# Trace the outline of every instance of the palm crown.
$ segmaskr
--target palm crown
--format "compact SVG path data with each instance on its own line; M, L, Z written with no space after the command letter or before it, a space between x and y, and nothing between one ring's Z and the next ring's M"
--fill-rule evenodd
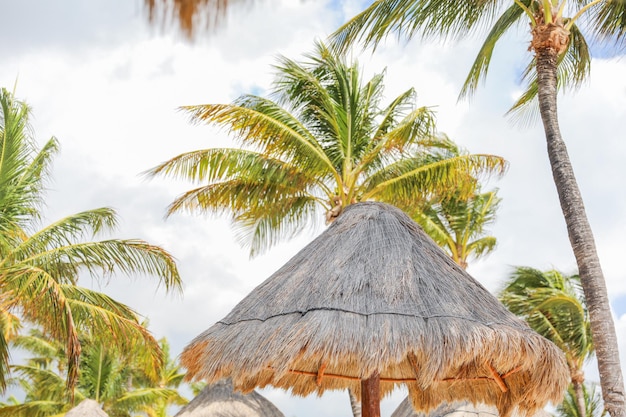
M408 208L428 199L457 191L468 194L475 188L477 175L491 173L502 173L506 165L502 158L491 155L466 154L447 138L435 135L434 115L428 107L415 107L415 90L407 90L382 107L384 73L377 74L367 81L362 79L358 63L349 64L321 44L317 44L315 53L307 56L308 62L301 63L282 57L276 67L277 73L272 92L273 100L253 95L243 95L230 104L210 104L184 107L194 120L227 128L243 148L211 148L182 154L152 169L148 174L177 177L203 184L177 198L169 207L170 214L180 210L219 212L231 212L234 223L240 227L242 241L250 245L253 255L283 237L292 236L317 219L317 208L325 208L329 222L347 205L358 201L377 200Z
M486 76L495 47L509 31L530 25L535 36L541 27L555 28L552 36L562 36L562 48L559 52L559 87L579 87L589 72L591 58L587 38L613 42L618 47L623 48L626 32L626 6L623 1L599 0L586 1L526 0L457 1L453 0L418 0L398 2L394 0L379 0L373 2L369 7L346 23L332 35L333 43L337 48L344 49L359 41L366 45L377 45L391 33L395 33L400 37L412 38L413 36L455 38L489 27L489 31L470 70L461 92L461 96L473 93L482 79ZM516 110L536 97L538 90L535 59L528 54L530 61L522 76L527 85L527 89L510 110ZM540 37L535 37L532 42L540 42Z
M105 278L117 272L129 275L144 274L157 276L167 289L181 289L181 280L173 258L167 251L141 240L112 239L93 241L88 240L99 234L112 231L118 222L114 211L108 208L100 208L71 215L39 229L45 181L49 178L49 168L59 144L53 137L39 151L32 137L28 122L29 108L23 103L13 99L12 95L3 88L0 92L0 244L0 326L0 386L4 387L8 361L8 340L20 318L41 325L47 336L65 342L68 359L68 388L72 387L78 379L78 367L81 350L79 335L83 333L104 337L111 334L117 337L109 339L124 349L131 349L137 344L149 345L154 373L161 365L160 350L157 342L139 322L136 313L130 308L101 293L76 285L81 273L91 274L95 278Z

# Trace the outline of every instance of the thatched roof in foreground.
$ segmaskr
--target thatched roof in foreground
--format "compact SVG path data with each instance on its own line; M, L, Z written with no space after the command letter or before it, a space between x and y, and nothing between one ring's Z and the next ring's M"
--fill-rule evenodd
M103 411L98 402L94 400L90 399L85 399L75 407L65 414L65 417L108 417L108 414Z
M561 351L511 313L481 285L452 261L411 219L398 209L381 203L359 203L348 207L330 227L248 295L224 318L197 337L185 349L181 358L191 377L212 382L229 376L237 389L247 390L268 385L289 389L296 395L305 395L330 389L351 389L360 396L360 380L379 371L381 395L387 394L397 385L406 383L413 406L418 410L429 411L443 402L454 402L465 399L497 406L502 415L507 415L516 404L525 412L533 413L550 401L559 402L568 383L568 369Z
M483 404L478 404L474 405L467 401L464 401L451 404L445 403L432 410L428 413L418 412L413 409L407 396L399 405L390 417L500 417L496 407ZM532 417L552 417L551 414L542 409L535 413Z
M225 379L206 387L182 409L174 417L285 417L268 399L254 391L244 395L239 392L235 392L231 382Z

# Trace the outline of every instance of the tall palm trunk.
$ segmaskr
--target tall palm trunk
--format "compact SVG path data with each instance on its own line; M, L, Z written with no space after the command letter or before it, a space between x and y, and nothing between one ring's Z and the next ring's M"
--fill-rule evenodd
M626 409L623 379L620 364L617 339L608 299L607 289L598 257L592 231L588 221L583 202L574 174L565 144L559 129L557 111L557 61L558 47L542 42L535 43L533 39L533 45L536 55L537 65L539 106L546 136L549 157L554 179L572 247L577 263L586 301L589 311L592 334L596 352L603 398L605 407L612 417L626 417ZM545 25L546 30L554 30L554 25Z

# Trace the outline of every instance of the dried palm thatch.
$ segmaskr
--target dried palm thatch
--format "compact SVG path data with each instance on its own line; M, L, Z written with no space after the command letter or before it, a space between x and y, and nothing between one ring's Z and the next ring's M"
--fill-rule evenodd
M97 401L90 399L85 399L75 407L65 414L65 417L108 417L108 414L104 412Z
M246 395L234 391L232 384L229 380L225 379L207 387L174 416L177 417L284 417L284 415L267 399L254 391Z
M241 301L228 315L193 340L182 353L182 363L189 371L189 376L213 382L226 377L232 378L235 388L245 391L268 385L288 389L298 396L333 389L350 389L359 397L362 381L378 373L381 395L387 394L400 384L407 384L413 408L427 412L444 402L467 400L496 406L502 416L507 416L515 406L529 415L542 408L548 401L559 402L568 383L568 370L562 352L554 345L530 329L527 324L512 314L480 284L458 266L403 212L389 205L369 202L350 205L329 228Z

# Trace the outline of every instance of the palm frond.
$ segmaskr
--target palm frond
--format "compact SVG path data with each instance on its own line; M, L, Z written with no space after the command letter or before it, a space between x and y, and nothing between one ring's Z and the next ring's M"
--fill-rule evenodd
M215 105L189 106L183 108L196 120L228 128L242 144L255 147L267 154L279 159L287 158L300 165L303 170L310 170L317 172L332 169L332 165L316 140L296 118L270 100L250 95L240 97L233 105Z
M379 201L394 202L409 206L415 203L418 197L428 197L434 195L450 195L459 190L468 195L476 188L476 178L492 174L500 175L506 170L506 162L503 158L491 155L472 154L470 155L460 155L448 158L434 157L430 155L420 155L402 160L386 167L370 177L364 186L363 199L375 199Z
M437 215L437 213L433 206L426 204L425 206L412 211L411 216L437 244L452 256L451 249L454 245L452 237L448 232L446 226L443 222L441 217Z
M0 391L4 392L6 388L7 384L6 376L9 374L9 344L6 337L6 332L5 330L7 326L6 318L5 314L0 314Z
M603 417L608 413L604 407L602 400L601 393L594 384L583 384L582 386L583 396L585 404L585 417ZM563 401L557 408L557 417L581 417L582 415L577 405L576 394L572 385L570 384Z
M164 401L172 405L185 405L188 401L179 394L177 390L169 388L153 387L141 388L126 392L124 395L116 399L112 407L116 409L135 411L145 411L153 408L154 404L160 401Z
M0 417L45 417L56 416L63 409L64 403L59 401L47 400L35 400L16 405L12 405L0 407Z
M468 247L468 252L472 253L475 258L479 258L492 251L496 248L497 242L496 238L492 236L486 236L469 242Z
M0 213L0 228L2 239L15 239L15 233L19 231L32 220L37 220L40 216L39 209L42 203L45 181L49 172L51 159L58 149L58 142L54 139L49 140L37 154L36 147L29 124L30 108L24 103L13 99L12 95L4 88L0 92L0 106L2 110L0 114Z
M525 267L517 267L511 275L499 297L503 304L515 314L525 319L533 329L552 341L566 353L569 361L581 365L593 352L593 344L590 331L589 317L581 294L578 290L578 276L566 276L557 271L547 271L543 272L533 268Z
M351 45L359 43L365 46L376 46L390 34L395 33L398 38L410 39L417 35L427 38L454 38L467 35L467 32L482 28L485 24L494 18L500 7L500 1L469 0L465 1L447 0L426 0L414 1L381 0L373 2L370 6L346 23L330 36L332 48L338 51L344 51Z
M47 251L51 248L59 247L70 245L77 240L91 238L102 230L111 230L117 226L117 218L115 212L109 208L100 208L71 215L57 221L41 229L22 241L8 253L0 263L0 265L8 265L27 260L32 255Z
M587 19L589 22L589 28L595 37L604 41L612 41L617 49L622 51L626 45L626 3L622 0L609 0L598 3L589 14L592 16Z
M253 210L246 211L233 218L236 229L236 238L242 246L249 247L251 257L260 254L283 239L293 238L309 228L317 224L317 200L307 195L296 195L281 199L280 204L270 207L258 206Z
M498 18L485 40L473 64L460 92L459 98L463 98L474 93L478 86L479 82L486 77L489 67L494 49L497 43L508 31L512 27L520 22L520 18L524 14L523 9L514 3ZM528 8L532 0L520 0Z
M75 275L79 271L87 271L96 279L107 278L116 273L122 273L128 276L145 275L158 277L167 290L181 290L182 282L173 256L162 248L137 239L111 239L102 241L71 243L65 246L52 247L38 253L33 253L28 257L6 268L15 273L15 277L11 278L17 280L22 279L22 273L30 274L33 270L37 273L43 270L59 283L73 281L67 279L69 274Z

